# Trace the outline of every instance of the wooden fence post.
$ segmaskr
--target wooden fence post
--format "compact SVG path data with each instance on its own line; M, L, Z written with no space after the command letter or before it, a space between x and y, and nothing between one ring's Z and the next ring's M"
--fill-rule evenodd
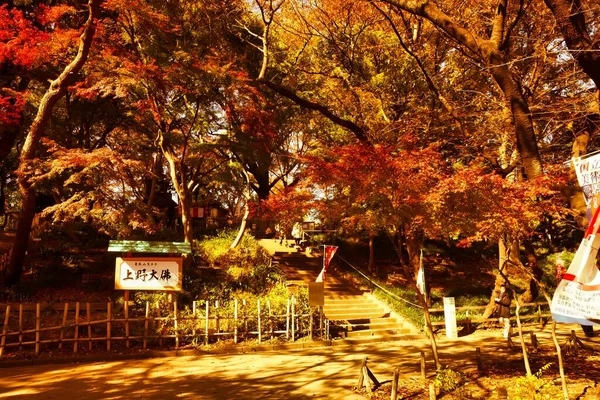
M128 303L129 303L128 299L128 295L127 295L124 300L124 307L125 327L126 344L126 348L130 348L129 333L129 308Z
M215 302L215 314L216 324L215 329L217 334L220 333L220 326L219 307L219 302L217 299ZM217 335L217 341L220 341L220 336Z
M309 306L309 340L312 341L313 341L313 311L312 307Z
M78 348L79 328L79 319L80 303L76 302L75 306L74 327L75 331L74 333L74 337L73 350L75 354L78 352Z
M10 313L10 305L7 304L5 312L4 325L3 324L2 336L0 342L0 359L3 355L6 341L6 336L8 332L8 325Z
M271 332L270 335L271 340L273 340L274 336L274 328L272 312L270 300L267 300L268 310L269 325L270 331Z
M393 373L391 395L390 399L393 400L397 400L398 392L399 368L396 368Z
M421 351L420 354L420 361L421 377L424 381L426 378L426 368L425 355L423 351Z
M238 298L234 299L234 343L237 344L238 342Z
M92 348L92 334L91 315L91 307L89 302L87 302L86 305L86 313L88 328L88 348L91 352Z
M434 383L430 383L429 388L429 394L430 400L436 400L437 397L435 385Z
M194 300L192 304L193 323L193 327L192 332L193 341L195 341L196 337L196 326L197 318L196 301Z
M208 345L209 341L209 300L205 300L205 345Z
M257 317L258 337L258 343L260 344L262 340L261 329L261 314L260 299L257 299Z
M483 372L483 366L480 349L479 347L476 347L476 354L477 368L479 373L482 374Z
M365 377L363 371L365 368L366 367L368 358L366 357L364 357L361 363L359 376L357 384L357 389L358 389L362 388L364 383Z
M146 349L147 347L147 343L149 324L149 303L147 300L145 303L145 312L144 325L144 329L143 348Z
M291 300L291 339L293 343L295 340L295 299L294 295L292 295Z
M64 332L66 327L68 315L68 309L69 305L67 301L64 305L63 316L63 318L60 332L59 337L59 343L58 348L61 349L63 344L62 341L64 338Z
M178 348L179 346L178 324L178 318L177 314L178 312L177 301L175 301L173 302L174 310L174 321L175 341L175 347Z
M162 317L161 313L160 304L158 300L156 303L156 313L158 320L158 329L159 343L159 347L162 347L163 343L162 336L163 330L161 324L162 324L161 317Z
M19 351L23 350L22 349L21 343L23 342L23 338L22 334L23 328L23 304L19 302L19 318L18 322L19 326L19 338L18 336L19 344ZM60 339L62 340L62 329L61 331L61 335Z
M246 299L243 299L242 302L243 307L244 311L243 313L244 325L245 332L244 335L244 340L248 340L248 328L247 307Z
M319 328L321 340L324 340L323 323L323 306L319 306Z
M286 339L289 340L290 324L290 300L288 297L287 301L286 318Z
M107 305L107 351L110 351L111 345L111 329L112 309L112 302L108 302Z
M538 348L538 343L537 338L534 332L535 331L530 331L530 335L532 346L536 351Z
M362 371L363 375L364 379L363 377L364 386L367 392L367 393L371 394L372 393L372 389L371 384L368 373L367 367L365 366Z
M41 307L40 303L36 303L36 320L35 325L36 323L35 334L35 355L39 355L40 349L40 340L41 318Z

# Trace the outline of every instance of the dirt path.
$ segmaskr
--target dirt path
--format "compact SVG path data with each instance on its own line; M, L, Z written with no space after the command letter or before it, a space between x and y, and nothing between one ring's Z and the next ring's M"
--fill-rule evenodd
M399 368L402 379L419 378L419 351L425 351L427 359L431 360L428 342L424 339L407 342L402 341L353 346L337 346L319 349L239 355L214 355L195 357L170 357L157 359L78 364L36 366L0 369L0 399L113 399L128 398L161 399L179 398L194 399L298 399L315 398L340 399L362 399L352 391L362 357L368 356L370 367L381 382L391 379L393 368ZM462 370L475 368L475 348L479 346L486 364L510 354L518 356L519 350L507 350L499 331L485 331L455 340L440 339L439 344L442 363ZM550 334L548 330L536 333L542 345L550 345ZM560 331L561 341L565 340L572 327L563 326ZM428 371L433 374L433 363L428 360Z

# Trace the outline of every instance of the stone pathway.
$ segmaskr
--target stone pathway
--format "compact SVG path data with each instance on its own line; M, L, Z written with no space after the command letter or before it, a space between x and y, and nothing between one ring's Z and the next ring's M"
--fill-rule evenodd
M362 399L352 391L362 358L369 357L369 367L380 381L391 380L393 368L400 368L401 380L420 379L419 355L422 350L426 353L428 374L433 374L434 368L427 339L329 347L317 349L236 355L207 355L196 357L168 357L155 359L79 364L34 366L0 369L0 399L23 399L27 400L50 399L172 399L176 398L195 399L304 399L308 398L339 399ZM475 348L480 347L485 366L509 355L519 357L518 347L508 351L499 331L479 331L471 335L454 340L439 338L438 345L442 364L463 370L476 368ZM535 329L541 345L548 346L552 345L549 329L542 331ZM561 326L559 332L561 344L566 339L572 326ZM497 399L495 393L489 392L489 399Z
M420 334L418 330L401 317L391 312L389 308L380 303L366 292L353 287L351 283L340 279L333 270L325 279L325 302L324 313L331 323L330 334L334 337L341 337L353 341L377 341L405 339ZM306 285L317 278L323 266L322 256L314 257L308 251L304 252L292 247L280 245L278 240L272 239L264 239L259 242L272 256L275 264L280 268L291 284Z

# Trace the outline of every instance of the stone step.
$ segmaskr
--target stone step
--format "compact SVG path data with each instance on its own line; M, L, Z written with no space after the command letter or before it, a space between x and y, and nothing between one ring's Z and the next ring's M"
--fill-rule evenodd
M329 313L325 313L325 316L330 320L342 320L346 321L351 320L359 320L364 319L383 318L391 316L382 309L379 310L353 311L341 312Z
M372 324L393 323L401 325L405 324L403 322L399 321L392 317L380 317L378 318L359 318L357 319L341 320L345 322L336 324L339 325L351 325Z
M326 294L325 297L325 302L326 306L330 305L335 307L342 306L349 306L355 304L375 304L371 300L364 296L360 295L336 296L337 297L330 296Z
M347 332L347 337L375 336L390 336L406 334L410 334L410 329L403 328L399 329L374 329L354 331Z
M372 310L372 309L377 306L372 303L363 303L347 305L335 305L337 304L332 305L326 303L324 307L324 313L334 313L348 311L368 310Z
M408 329L403 323L399 322L394 319L390 318L384 318L379 322L375 322L355 323L330 325L330 329L334 329L332 328L335 327L335 329L339 329L350 332L351 331L359 331L381 329Z
M325 294L326 298L329 298L342 300L349 299L352 297L362 297L362 296L364 292L357 290L354 291L346 289L330 290L329 291L326 287L325 290Z
M388 334L384 335L379 334L371 336L360 336L348 337L343 339L339 339L334 341L334 346L346 346L344 345L352 346L364 344L373 343L392 341L408 341L422 339L423 337L422 335L412 334Z

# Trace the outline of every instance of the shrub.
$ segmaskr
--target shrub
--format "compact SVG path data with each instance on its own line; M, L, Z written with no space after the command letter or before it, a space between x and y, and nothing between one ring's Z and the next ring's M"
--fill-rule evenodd
M194 268L184 275L184 292L179 296L186 296L193 299L221 300L231 298L237 293L247 292L254 295L264 295L281 280L279 270L273 266L269 255L252 236L245 235L237 248L233 249L229 248L237 233L233 231L222 231L216 237L208 238L195 243Z
M450 368L448 365L437 370L436 375L434 381L435 386L439 389L440 393L449 393L455 390L461 386L465 382L465 378L463 374Z

